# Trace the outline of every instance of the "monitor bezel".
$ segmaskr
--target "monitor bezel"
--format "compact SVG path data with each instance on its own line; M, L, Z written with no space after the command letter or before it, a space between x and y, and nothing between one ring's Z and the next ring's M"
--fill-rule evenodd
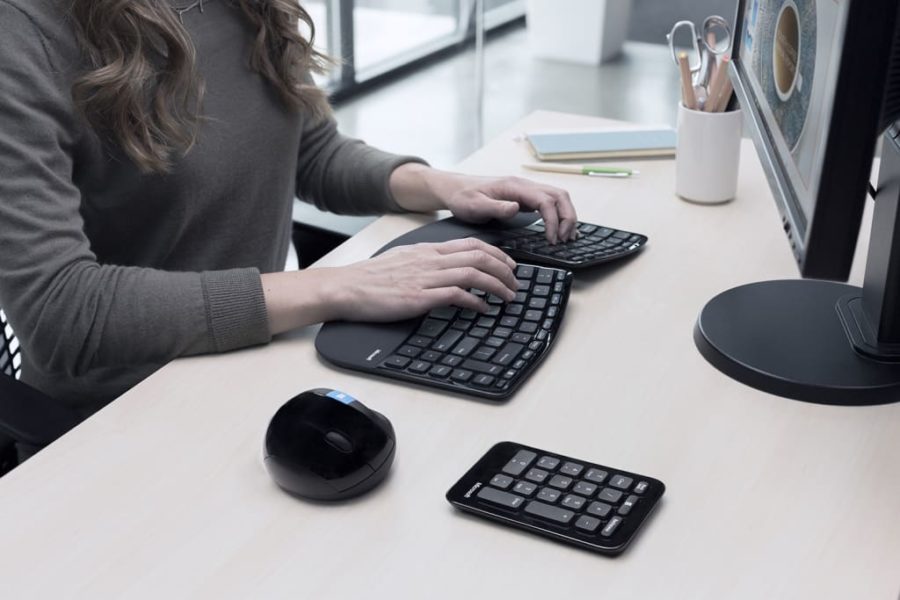
M877 139L880 133L880 119L887 74L887 68L893 34L893 20L883 16L897 10L895 0L848 0L846 25L835 87L819 181L812 205L812 214L807 215L789 178L781 155L776 148L770 126L749 84L750 77L740 57L744 12L748 0L739 0L734 21L734 41L729 71L739 105L745 113L745 120L772 190L791 247L802 277L846 281L850 272L864 208ZM870 57L868 62L859 60L860 55Z

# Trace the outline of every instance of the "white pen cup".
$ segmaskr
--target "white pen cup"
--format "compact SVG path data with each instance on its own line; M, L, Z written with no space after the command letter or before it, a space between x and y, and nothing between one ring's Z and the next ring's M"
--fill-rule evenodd
M676 168L676 194L683 199L692 202L706 204L715 204L727 202L736 196L743 118L740 110L724 112L705 112L686 108L679 102L677 122Z

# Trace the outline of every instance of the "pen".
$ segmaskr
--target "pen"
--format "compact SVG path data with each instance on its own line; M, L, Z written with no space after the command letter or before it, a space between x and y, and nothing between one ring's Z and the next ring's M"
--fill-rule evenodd
M572 165L522 164L523 168L536 171L564 173L576 174L592 176L619 177L628 177L639 173L639 171L628 168Z

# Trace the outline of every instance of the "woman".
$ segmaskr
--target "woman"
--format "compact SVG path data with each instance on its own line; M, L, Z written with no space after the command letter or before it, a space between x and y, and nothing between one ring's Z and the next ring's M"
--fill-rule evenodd
M396 320L448 304L485 310L483 301L465 290L474 286L511 299L516 284L510 259L493 247L470 239L396 250L347 267L282 272L289 242L291 205L295 195L333 212L355 214L447 209L470 222L513 215L521 206L541 211L551 243L574 235L575 214L566 192L522 180L475 178L433 170L415 158L390 155L338 134L325 95L311 84L310 72L321 72L327 61L298 32L298 21L313 29L309 15L292 0L180 0L0 0L0 301L23 344L23 380L86 414L94 411L175 356L224 351L269 341L274 334L330 319Z

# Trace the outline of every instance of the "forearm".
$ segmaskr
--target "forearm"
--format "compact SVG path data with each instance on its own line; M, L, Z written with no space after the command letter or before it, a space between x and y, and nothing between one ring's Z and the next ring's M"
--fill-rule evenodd
M269 330L272 335L337 318L335 293L332 289L329 276L333 270L328 268L318 268L295 271L263 274L261 278L269 322Z

